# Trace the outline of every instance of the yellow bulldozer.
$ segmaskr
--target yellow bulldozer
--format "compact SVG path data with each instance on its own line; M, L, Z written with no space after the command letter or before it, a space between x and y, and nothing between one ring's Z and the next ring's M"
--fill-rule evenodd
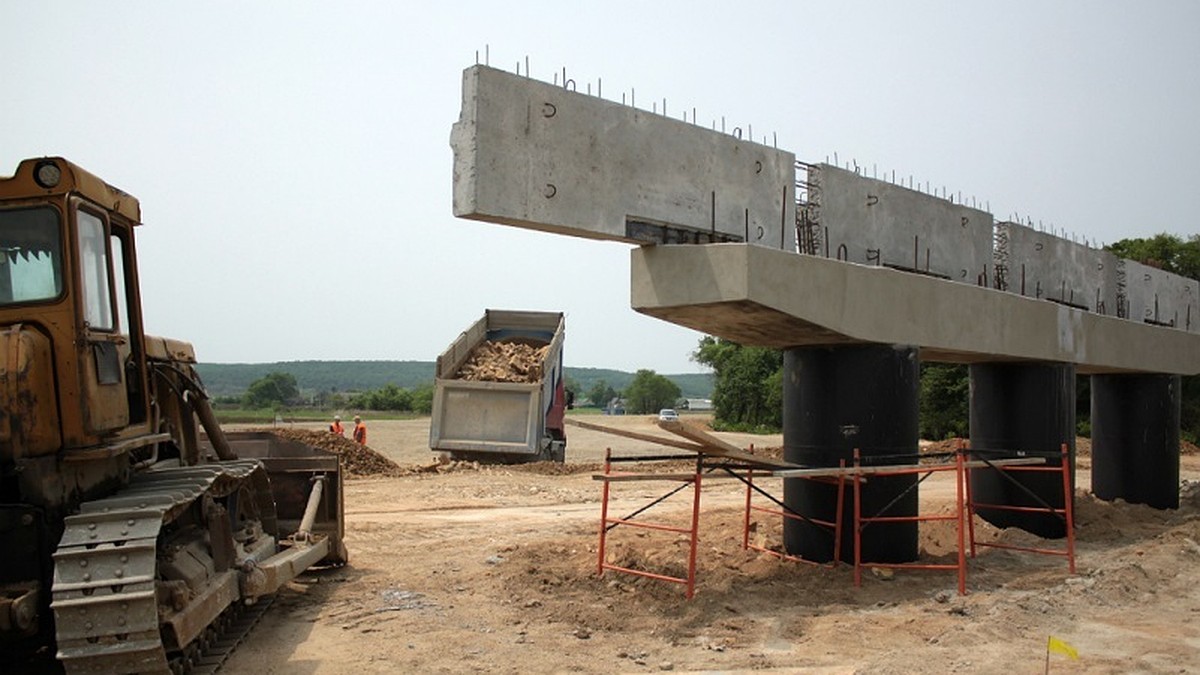
M141 212L138 200L62 158L23 160L12 177L0 177L0 665L20 671L22 664L57 661L67 673L182 673L219 658L223 630L246 622L241 616L308 567L346 563L341 475L338 456L264 433L223 433L195 369L196 357L190 343L144 335L135 242Z

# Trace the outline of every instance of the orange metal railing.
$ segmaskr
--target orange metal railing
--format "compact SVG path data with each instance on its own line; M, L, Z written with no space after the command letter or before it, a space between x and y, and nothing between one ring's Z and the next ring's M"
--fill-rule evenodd
M1075 574L1075 550L1073 492L1071 486L1069 447L1064 443L1060 449L1058 466L1049 465L1021 466L989 466L995 463L984 459L986 466L981 469L969 468L966 478L967 492L967 508L969 519L970 556L974 559L977 547L987 547L1063 557L1067 558L1069 572ZM970 491L970 472L975 470L991 470L1003 472L1061 472L1063 491L1063 508L1057 508L1044 503L1040 506L1019 506L1003 504L976 503ZM1004 511L1032 513L1051 513L1063 519L1066 527L1065 548L1058 549L1027 547L991 542L981 542L975 538L974 517L976 510L981 508Z
M918 515L906 516L885 515L888 507L873 515L864 515L862 511L861 479L863 470L859 449L854 449L853 499L854 515L854 586L861 586L862 568L910 569L948 571L957 572L959 595L966 595L966 567L964 523L964 457L961 449L955 453L955 463L913 467L873 467L870 474L878 477L919 475L926 477L938 472L954 471L956 484L956 500L953 513L946 515ZM919 562L903 563L868 563L862 561L862 531L872 523L933 522L952 521L956 523L957 545L957 555L955 564L923 563Z
M695 590L699 513L701 489L701 468L698 460L695 473L687 475L671 474L635 476L642 480L666 480L685 483L693 486L693 497L690 523L689 527L680 527L666 524L633 520L633 516L621 518L613 518L608 515L611 484L634 475L613 472L611 449L606 449L604 475L596 477L603 482L598 554L598 575L602 576L606 570L685 585L687 599L692 599ZM621 526L684 534L689 536L689 548L685 577L679 577L611 564L606 561L608 530ZM652 505L678 491L678 488L651 504ZM635 512L644 512L648 506Z
M790 561L814 565L826 565L834 567L838 566L841 547L842 521L842 507L845 492L846 476L826 477L794 478L798 480L810 480L837 484L837 505L833 521L807 517L794 512L754 483L754 469L748 469L744 480L746 489L742 544L743 550L752 550ZM808 523L832 531L832 556L828 564L781 552L771 548L751 543L750 533L753 522L751 513L760 513ZM779 509L755 505L753 501L753 495L756 491L766 495L772 502L783 507ZM841 460L838 467L845 470L845 460Z
M966 595L967 554L974 558L980 546L1067 557L1070 572L1075 573L1074 516L1068 447L1063 444L1058 467L1042 463L1051 457L1028 452L1024 458L974 459L984 453L971 451L961 442L950 463L864 466L860 452L854 450L852 467L843 461L836 467L788 472L764 471L759 475L836 483L838 487L836 512L832 521L810 518L796 513L753 482L757 471L754 467L720 467L746 484L742 542L743 550L752 550L790 561L837 566L840 557L846 482L852 485L854 584L861 587L863 568L915 569L956 572L958 593ZM637 474L613 472L613 462L655 459L681 459L677 457L614 458L607 449L603 474L594 477L603 483L597 566L599 576L611 571L684 585L689 600L695 593L702 474L705 466L703 458L697 459L694 473ZM862 561L862 532L874 523L955 522L956 552L954 563L882 563ZM934 473L953 472L956 489L955 503L950 514L893 515L888 512L898 499L873 514L863 513L862 484L872 477L918 475L918 484ZM688 537L686 576L677 576L607 563L608 531L620 526L682 534ZM974 502L969 483L972 470L1061 472L1065 505L1061 509L1047 505L1037 507ZM1055 513L1066 522L1066 549L1037 548L977 541L973 519L978 508L1026 512ZM831 563L820 563L750 542L750 531L755 513L798 520L832 530L833 552ZM681 485L624 518L609 516L612 483L626 481L670 481ZM693 489L690 522L685 526L633 519L648 509L689 486ZM763 507L752 502L755 491L767 497L781 508Z

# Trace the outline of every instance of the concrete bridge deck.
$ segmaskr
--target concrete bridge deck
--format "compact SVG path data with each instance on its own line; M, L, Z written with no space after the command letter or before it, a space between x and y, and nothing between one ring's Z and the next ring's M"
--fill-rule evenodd
M741 343L782 348L810 345L876 343L920 346L922 360L968 363L996 361L1034 361L1075 363L1079 374L1137 372L1189 375L1200 374L1200 334L1102 315L1044 300L882 267L868 266L743 244L641 246L631 252L631 303L635 311Z

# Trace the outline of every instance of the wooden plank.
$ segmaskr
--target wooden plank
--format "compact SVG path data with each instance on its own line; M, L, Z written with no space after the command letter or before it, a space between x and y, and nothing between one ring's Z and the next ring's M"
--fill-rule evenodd
M993 460L986 461L980 460L972 460L964 463L965 468L984 468L990 466L996 466L1003 467L1007 466L1038 465L1048 463L1048 458L1040 457L1027 457L1025 458L1017 458Z
M658 420L657 425L663 429L706 447L730 453L741 453L743 449L727 442L707 432L695 425L679 420Z
M789 469L800 468L796 464L752 454L711 435L692 425L685 425L679 422L671 422L659 421L659 426L668 431L679 434L673 424L682 428L686 427L686 434L695 439L707 439L697 443L625 430L612 428L567 417L564 421L565 424L582 428L686 450L707 456L716 456L735 460L759 467L774 469Z
M667 437L663 437L620 429L611 428L596 424L580 421L571 417L566 417L563 422L568 425L648 442L673 447L679 448L693 452L703 453L703 446Z
M611 482L654 481L658 480L680 482L689 482L694 481L696 474L692 473L611 473L609 474L593 474L593 480ZM711 478L706 476L703 480L707 481Z
M715 436L692 424L686 423L680 420L660 420L657 425L663 429L669 431L701 445L703 449L699 451L705 455L723 457L758 466L779 469L800 469L800 465L750 453Z
M789 469L774 471L770 474L774 477L829 477L880 474L898 470L928 469L932 471L941 469L954 468L955 463L941 463L937 464L890 465L868 466L856 468L852 466L815 468ZM1044 458L1029 457L1031 458L1020 458L993 460L989 463L981 460L973 460L964 463L965 468L984 468L990 466L1003 467L1007 466L1036 465L1046 463Z
M942 464L894 465L861 467L856 471L854 467L836 467L785 469L755 474L760 478L773 477L780 478L803 477L813 478L826 477L835 478L839 476L847 477L872 475L897 470L927 469L931 471L953 468L954 464L944 463ZM694 473L612 473L608 474L593 474L593 480L599 481L620 482L666 480L675 481L687 481L694 477ZM1030 458L994 460L990 462L991 466L1001 467L1044 464L1045 458ZM964 463L964 468L984 468L990 465L980 459ZM705 475L704 481L734 477L724 473ZM733 469L735 474L742 476L743 472Z

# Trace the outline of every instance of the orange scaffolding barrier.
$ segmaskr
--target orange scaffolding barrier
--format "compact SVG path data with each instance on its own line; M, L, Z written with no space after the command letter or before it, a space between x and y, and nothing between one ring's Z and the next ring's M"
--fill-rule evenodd
M796 478L837 484L837 506L834 520L830 521L808 517L794 511L760 487L754 484L754 468L749 468L743 481L746 486L745 508L743 522L743 535L742 546L743 550L752 550L790 561L814 565L828 565L835 568L838 564L841 545L842 516L846 477L844 473L845 461L841 460L838 465L842 473L836 476L800 476ZM833 548L830 563L822 563L782 552L750 542L750 531L754 512L801 521L832 531ZM754 505L752 498L756 491L781 508L773 508ZM775 472L763 472L765 476L770 476Z
M839 565L846 481L852 484L854 584L861 587L863 568L915 569L956 572L958 593L966 595L967 551L973 559L977 548L986 546L1067 557L1071 574L1075 572L1073 507L1068 450L1064 443L1060 455L1024 452L1022 457L979 458L983 451L969 451L965 445L941 457L951 461L933 464L863 466L860 451L855 448L852 467L843 460L838 467L785 469L769 469L744 463L706 464L704 456L688 455L615 457L606 449L604 472L593 477L603 483L597 566L598 576L611 571L684 585L688 600L695 594L702 475L707 471L720 469L746 484L742 547L798 563ZM956 559L954 563L879 563L862 561L862 532L874 523L956 522ZM608 531L623 526L681 534L688 536L686 576L676 576L607 563ZM976 541L973 519L977 508L1054 513L1067 523L1066 550L1025 547ZM1059 472L1063 475L1064 509L1053 508L1033 494L1042 507L974 503L970 489L970 471L984 469L1005 472L1030 471ZM804 521L832 531L834 554L830 563L820 563L751 543L749 534L754 512ZM756 474L774 478L815 480L838 484L837 506L833 521L813 519L795 512L753 482ZM889 510L930 475L953 471L957 494L951 514L888 515ZM680 485L624 517L609 517L612 483L670 481ZM862 513L862 486L871 476L899 476L918 475L920 479L873 515ZM685 526L635 520L639 515L690 486L692 491L690 522ZM629 473L613 471L613 463L682 460L695 460L695 471L688 473ZM753 504L754 492L768 497L779 509ZM1059 455L1060 466L1047 465L1047 461ZM921 461L932 457L913 455Z
M981 456L980 462L972 462L972 467L968 469L966 484L970 547L970 555L974 559L977 547L987 547L1066 557L1070 574L1075 574L1075 551L1073 493L1071 488L1070 461L1068 445L1063 443L1058 454L1027 452L1023 454L1050 459L1057 456L1060 460L1059 466L1047 465L1005 465L1003 460L989 460L982 457L983 451L969 451L974 455ZM1037 548L976 541L973 517L977 508L1018 512L1051 513L1064 520L1066 532L1064 549ZM1003 504L975 503L970 490L970 472L979 468L998 471L1037 501L1042 506L1018 506ZM1053 507L1010 476L1008 472L1061 472L1064 499L1062 508ZM1012 451L999 451L1009 455Z
M862 568L910 569L952 571L957 573L959 595L966 595L966 567L964 523L964 455L961 449L954 453L954 463L927 465L862 467L859 449L854 449L853 497L854 519L854 584L861 587ZM936 521L955 521L957 525L957 558L955 564L915 563L864 563L861 558L861 542L863 529L875 523L930 522ZM952 471L955 475L957 496L953 513L948 515L921 515L905 516L885 515L904 494L917 488L920 483L934 473ZM918 481L906 489L876 514L868 516L863 515L861 492L862 476L867 473L874 476L893 476L920 475Z
M702 460L694 456L668 456L613 458L610 449L606 449L604 474L593 477L603 482L598 554L598 575L602 577L606 570L685 585L687 599L693 598L695 589L699 512L701 489ZM689 535L689 549L685 577L679 577L610 564L606 560L607 533L618 526L624 526ZM678 487L623 518L613 518L608 515L611 483L626 481L670 481L682 483ZM690 484L693 489L693 497L690 527L681 527L660 523L637 521L633 519L669 497L685 489ZM696 470L693 474L667 473L613 473L612 462L670 460L676 459L696 459Z

